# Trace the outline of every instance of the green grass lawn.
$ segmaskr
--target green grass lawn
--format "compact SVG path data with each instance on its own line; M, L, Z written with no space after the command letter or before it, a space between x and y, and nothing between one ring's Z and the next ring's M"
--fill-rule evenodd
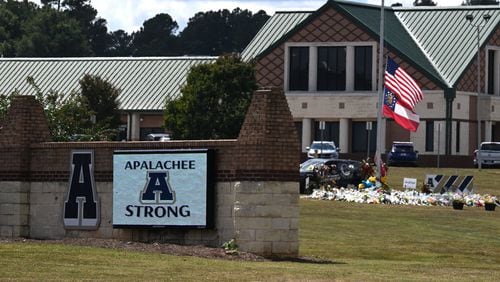
M320 259L317 263L284 261L276 262L256 262L236 261L156 254L86 247L29 243L0 243L0 280L16 279L29 280L174 280L261 281L314 280L397 281L431 280L491 281L500 278L500 208L493 212L487 212L483 208L467 207L460 211L454 210L450 207L427 207L376 205L301 199L300 204L300 256ZM474 173L480 193L500 194L493 178L500 174L500 170L462 170L459 172ZM402 184L402 177L415 177L422 181L426 173L447 174L445 170L434 171L422 168L390 168L390 181Z

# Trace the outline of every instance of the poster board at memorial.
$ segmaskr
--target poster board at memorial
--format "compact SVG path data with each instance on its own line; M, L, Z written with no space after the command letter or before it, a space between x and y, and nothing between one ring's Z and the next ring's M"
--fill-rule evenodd
M474 189L473 181L474 177L471 175L466 176L454 175L447 175L427 174L425 177L425 183L428 189L433 193L444 193L451 192L455 193L466 194L473 193Z

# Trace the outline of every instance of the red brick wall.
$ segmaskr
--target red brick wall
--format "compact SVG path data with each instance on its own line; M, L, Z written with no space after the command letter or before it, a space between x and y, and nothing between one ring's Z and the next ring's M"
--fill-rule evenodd
M45 142L51 140L50 133L41 105L37 102L33 96L17 96L12 100L11 105L0 129L0 147L10 146L16 144L24 145L36 142Z
M298 169L298 165L300 161L300 146L297 133L293 121L283 90L279 88L268 89L260 90L255 93L250 106L238 138L239 143L236 156L237 160L237 170L238 179L246 180L259 179L259 178L273 180L298 180L299 174Z
M233 158L234 150L237 140L215 140L213 141L182 141L160 142L55 142L35 144L31 145L31 167L30 165L31 174L30 181L68 181L69 177L71 152L74 150L94 150L95 172L95 181L111 182L113 174L113 154L114 150L152 150L175 149L193 149L200 148L216 150L215 158L217 175L216 176L216 181L229 181L234 179ZM47 167L47 163L52 164Z
M71 150L94 149L96 181L112 182L113 154L114 150L194 149L203 148L215 149L216 181L250 180L263 181L294 181L298 180L298 167L300 159L298 139L289 108L282 90L276 89L256 92L253 98L238 140L202 140L159 142L42 142L50 140L49 130L39 104L31 97L24 97L14 100L6 120L9 124L0 131L0 181L69 181Z
M50 133L41 105L37 102L33 96L18 96L12 100L11 105L5 118L0 126L0 179L8 181L20 179L25 179L29 174L30 155L29 144L36 142L43 142L51 140Z

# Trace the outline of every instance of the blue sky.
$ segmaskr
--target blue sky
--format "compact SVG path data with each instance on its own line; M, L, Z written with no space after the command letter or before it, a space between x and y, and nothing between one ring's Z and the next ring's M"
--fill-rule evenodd
M231 10L238 7L256 12L261 9L265 10L267 14L272 15L276 11L290 11L305 10L309 11L316 10L324 4L327 0L304 0L300 1L296 0L240 0L238 1L232 0L127 0L91 0L91 5L98 10L98 16L106 19L108 23L108 29L111 31L122 29L130 33L139 30L145 20L151 18L160 13L168 13L178 24L181 31L193 15L200 11L227 9ZM462 0L433 0L441 6L456 6L461 4ZM412 6L413 0L385 0L385 5L388 6L397 2L401 3L405 6ZM367 3L380 5L381 1L373 0L354 0L353 2ZM33 2L41 3L38 0Z

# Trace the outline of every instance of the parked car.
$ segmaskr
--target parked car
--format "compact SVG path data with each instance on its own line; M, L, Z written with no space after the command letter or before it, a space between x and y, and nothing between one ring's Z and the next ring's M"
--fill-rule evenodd
M409 165L416 166L418 158L418 151L414 151L414 147L412 142L403 142L397 141L393 142L391 150L387 153L387 165Z
M307 153L308 158L330 158L334 159L339 157L339 148L334 145L336 144L332 141L312 141L314 142L310 146L306 147Z
M74 134L69 137L69 141L74 142L80 142L95 141L93 136L88 134Z
M482 142L479 149L474 151L474 158L473 162L475 167L478 167L477 157L479 155L481 162L481 167L496 166L500 165L500 142Z
M169 136L165 136L161 137L159 141L161 142L170 141L171 139L171 137Z
M165 133L151 133L146 136L146 141L170 141L171 139L169 134Z
M313 190L318 188L322 185L333 185L339 187L346 187L349 185L353 185L357 186L362 180L361 173L361 162L353 160L337 159L328 159L312 158L314 159L309 159L300 165L300 193L305 194L310 194Z

